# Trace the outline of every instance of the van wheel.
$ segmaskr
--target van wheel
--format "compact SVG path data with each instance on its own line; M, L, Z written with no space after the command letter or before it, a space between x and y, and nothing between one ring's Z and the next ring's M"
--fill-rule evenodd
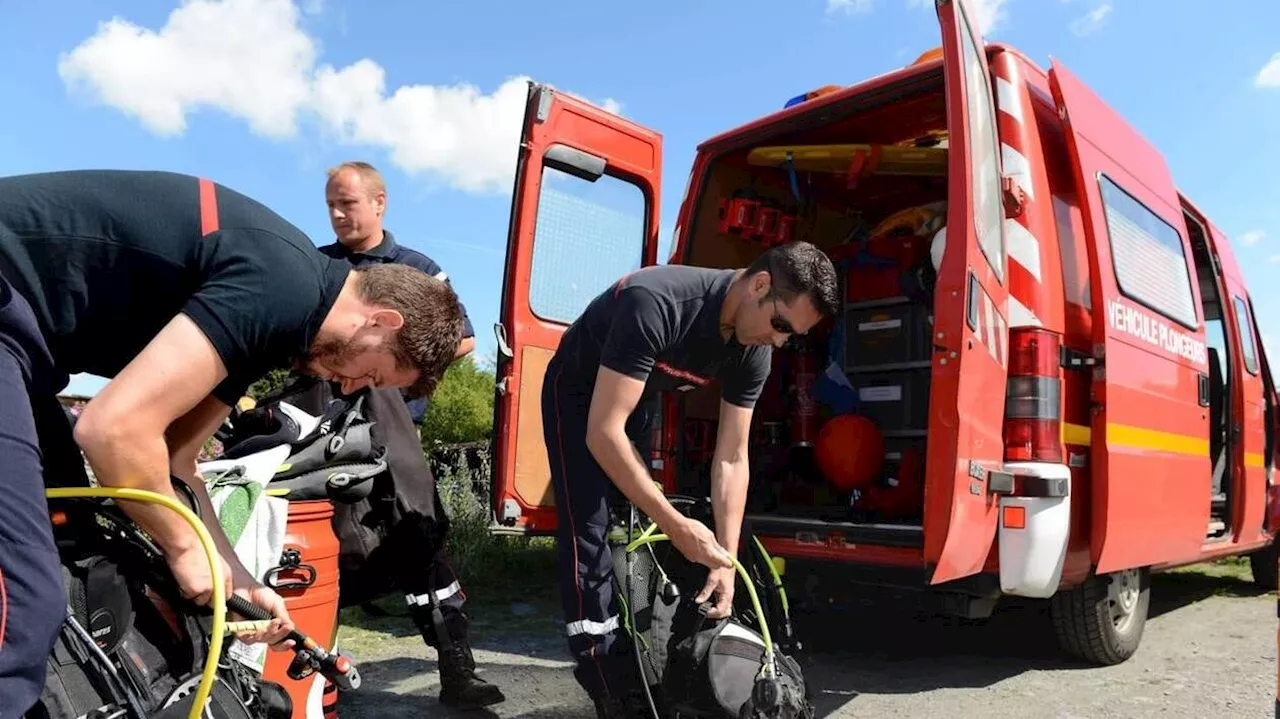
M1070 655L1098 665L1114 665L1125 661L1135 653L1142 637L1149 606L1149 574L1146 568L1126 570L1102 576L1092 576L1074 588L1056 593L1051 600L1051 613L1059 644Z
M1280 588L1280 539L1275 539L1272 543L1261 549L1248 554L1254 583L1261 589L1268 591L1275 591Z

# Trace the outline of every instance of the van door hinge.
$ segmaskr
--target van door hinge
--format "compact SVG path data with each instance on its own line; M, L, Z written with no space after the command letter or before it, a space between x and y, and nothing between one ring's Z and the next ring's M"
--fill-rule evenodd
M1014 178L1007 176L1001 176L1002 199L1006 218L1014 219L1022 215L1026 206L1026 195L1023 189L1017 183Z
M1060 366L1069 369L1078 369L1089 367L1097 366L1101 364L1099 360L1091 355L1062 345L1060 353Z

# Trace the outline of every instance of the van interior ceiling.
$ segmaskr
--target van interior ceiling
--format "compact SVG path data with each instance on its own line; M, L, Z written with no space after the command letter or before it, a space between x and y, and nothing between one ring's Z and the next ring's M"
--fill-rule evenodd
M1203 313L1208 351L1209 376L1208 380L1210 469L1212 476L1210 495L1211 508L1207 539L1229 537L1230 524L1231 468L1231 440L1228 430L1231 423L1231 384L1233 380L1221 292L1213 266L1204 228L1194 216L1184 212L1194 257Z
M747 512L789 522L788 530L832 525L913 532L913 544L922 541L924 474L931 365L934 267L929 250L946 217L948 137L941 72L936 69L907 79L909 90L887 88L798 114L788 126L744 139L751 144L721 153L709 167L696 202L682 263L707 267L746 267L768 247L791 239L809 241L824 250L837 266L843 313L774 353L773 370L756 406L750 443L752 480ZM681 492L707 493L720 387L715 382L681 396L676 487Z

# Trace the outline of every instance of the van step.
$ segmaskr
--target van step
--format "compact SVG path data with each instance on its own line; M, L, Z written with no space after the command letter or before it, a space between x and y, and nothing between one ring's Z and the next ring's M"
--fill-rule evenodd
M752 532L757 535L794 539L803 543L827 544L833 534L842 534L844 543L851 545L857 544L917 548L923 548L923 530L921 526L911 525L860 523L779 516L771 514L748 514L746 518L750 524Z
M1226 525L1224 521L1216 519L1209 521L1207 535L1205 536L1212 537L1218 535L1226 530Z

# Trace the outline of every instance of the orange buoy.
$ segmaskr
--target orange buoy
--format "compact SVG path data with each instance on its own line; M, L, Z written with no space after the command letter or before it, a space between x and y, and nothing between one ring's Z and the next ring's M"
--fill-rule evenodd
M853 414L843 414L833 418L823 425L814 447L814 459L823 476L839 491L846 492L870 485L874 480L884 461L885 450L883 436L873 422L865 417Z
M337 635L339 603L339 542L332 528L333 504L327 500L290 502L281 565L263 580L284 599L291 618L299 631L315 640L327 650L333 650ZM295 655L290 651L268 651L262 678L280 684L289 695L293 704L292 719L335 719L336 715L331 703L327 708L322 696L328 682L317 672L300 681L288 677L287 670Z

